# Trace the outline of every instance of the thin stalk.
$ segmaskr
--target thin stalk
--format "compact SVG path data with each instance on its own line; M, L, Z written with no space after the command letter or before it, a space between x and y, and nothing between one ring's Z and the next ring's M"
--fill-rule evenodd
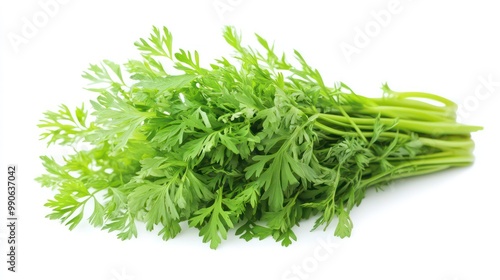
M472 149L474 145L473 141L469 139L465 140L443 140L435 139L424 137L419 137L417 140L421 141L422 144L427 146L445 150L452 149ZM326 132L337 135L345 137L354 137L360 134L357 133L339 130L325 125L319 122L315 122L314 125L318 128ZM412 140L412 136L401 132L384 132L377 134L380 139L386 138L391 139L398 137L402 138L404 140ZM377 135L373 132L361 132L363 136L369 138Z
M402 118L412 120L420 120L433 122L437 122L441 121L446 122L450 122L454 121L449 118L448 114L439 112L427 111L423 111L419 109L401 107L389 106L384 106L368 107L360 108L348 106L345 106L344 110L348 113L357 114L366 114L375 116L379 114L383 116L394 118Z
M437 106L424 102L418 100L406 99L386 98L371 98L377 105L382 106L388 106L403 107L419 109L427 111L433 111L445 113L451 116L455 114L453 109L449 107L443 106Z
M370 178L364 180L361 187L366 187L370 185L374 184L374 182L386 176L390 176L390 179L394 178L394 176L398 170L409 167L417 168L421 168L428 165L435 166L449 166L447 167L456 166L466 166L472 163L474 158L471 156L455 156L451 157L437 158L418 160L411 160L394 167L393 169L378 174ZM413 176L412 174L417 174L418 170L413 171L409 171L406 177Z
M441 134L462 134L466 135L482 129L482 127L478 126L465 125L456 123L444 122L430 122L411 120L401 119L381 118L377 119L371 118L350 117L352 121L359 125L374 125L379 122L386 126L390 127L392 126L396 129L407 129L413 131L432 135ZM348 125L343 117L337 115L320 113L318 118L333 124L343 125L344 126Z
M387 178L384 177L370 182L370 185L362 185L365 187L376 186L374 185L380 184L387 181L391 181L399 179L428 174L434 173L454 167L455 166L449 165L441 165L437 166L431 166L424 168L420 170L404 173L401 173L395 174Z

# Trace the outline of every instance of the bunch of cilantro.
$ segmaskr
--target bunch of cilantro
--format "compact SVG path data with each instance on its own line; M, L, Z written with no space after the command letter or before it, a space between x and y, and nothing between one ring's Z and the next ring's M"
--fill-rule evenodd
M381 187L395 179L435 172L452 167L470 165L473 161L473 143L470 134L481 127L458 124L455 120L456 104L442 97L423 92L394 92L385 84L382 98L368 98L356 94L343 82L328 88L318 71L309 66L299 52L294 52L296 65L292 65L283 54L278 56L266 40L257 35L260 50L241 45L241 37L233 28L227 27L223 33L225 40L236 52L229 59L222 57L206 67L200 65L198 51L173 50L171 34L167 28L154 28L150 37L136 42L142 58L120 65L106 60L98 65L92 65L83 76L93 84L89 89L97 94L89 114L83 105L73 110L62 104L59 110L46 112L38 127L43 128L42 138L51 144L83 148L60 159L48 156L41 156L46 173L36 178L41 185L55 189L55 196L45 204L52 210L48 218L60 220L73 230L85 217L92 226L118 233L118 238L127 239L137 236L137 225L155 230L165 241L181 233L182 223L198 229L201 237L215 249L232 229L245 240L271 237L285 246L297 239L292 229L303 219L316 218L315 228L328 226L331 222L336 221L334 235L341 237L350 236L352 227L349 212L362 201L368 188Z

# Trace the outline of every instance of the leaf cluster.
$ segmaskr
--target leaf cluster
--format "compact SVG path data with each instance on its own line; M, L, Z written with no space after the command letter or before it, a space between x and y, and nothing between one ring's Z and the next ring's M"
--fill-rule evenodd
M480 128L456 124L454 117L456 108L452 102L428 93L394 92L385 85L383 98L369 98L358 95L345 84L339 83L332 87L326 86L318 70L312 68L297 50L293 65L284 54L277 55L272 44L257 34L258 49L242 45L241 36L231 27L224 28L223 37L235 52L230 58L220 57L207 67L201 65L198 51L174 50L172 35L168 29L155 27L150 37L135 43L142 57L120 65L107 60L91 66L82 76L90 82L89 90L97 94L88 112L83 106L72 110L62 104L60 111L48 111L39 126L45 131L40 135L51 145L80 146L83 142L92 148L78 150L60 160L47 156L41 157L46 173L37 178L41 185L54 189L56 195L45 204L52 210L48 218L60 220L72 229L86 217L89 223L101 229L117 232L119 238L126 239L137 236L137 224L144 225L147 230L155 230L166 241L181 233L182 223L198 229L202 239L215 249L232 229L244 240L272 238L286 246L296 239L293 229L301 220L316 217L315 227L326 227L336 219L334 234L340 237L350 236L353 224L348 213L363 200L368 187L381 187L395 179L434 172L454 166L463 166L472 162L470 133ZM424 98L441 102L445 106L435 106L414 98Z

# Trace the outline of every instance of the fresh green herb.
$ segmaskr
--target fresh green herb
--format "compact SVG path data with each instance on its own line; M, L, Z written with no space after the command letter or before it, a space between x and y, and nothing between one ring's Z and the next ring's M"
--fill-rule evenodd
M92 83L89 89L98 95L92 102L90 113L84 106L71 110L62 104L60 111L47 112L39 126L44 129L42 136L50 144L89 148L76 150L62 159L45 156L41 157L47 173L37 179L43 186L53 188L57 194L45 204L52 209L49 218L60 220L72 229L86 217L93 226L118 233L118 238L127 239L137 236L137 224L144 225L147 230L155 230L165 240L175 237L181 230L182 223L199 229L202 239L215 249L232 229L245 240L271 237L285 246L297 239L292 229L301 221L313 217L317 219L314 228L327 228L331 222L336 221L335 236L350 237L353 224L348 213L362 201L368 188L379 188L396 179L435 172L452 167L470 165L473 161L473 143L470 134L481 127L458 124L455 120L456 104L442 97L422 92L397 92L384 85L382 98L369 98L355 94L346 84L339 83L332 87L327 86L318 71L309 66L300 53L294 52L297 65L291 64L284 54L278 55L266 40L257 35L260 50L242 45L240 35L231 27L224 30L224 38L235 51L233 57L216 59L209 67L201 66L198 51L179 50L174 52L171 34L167 28L154 28L150 38L135 42L143 58L120 65L107 61L92 66L82 75Z

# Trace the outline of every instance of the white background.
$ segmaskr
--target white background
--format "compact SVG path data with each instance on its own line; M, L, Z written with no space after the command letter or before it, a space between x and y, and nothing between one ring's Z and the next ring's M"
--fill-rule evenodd
M413 279L441 280L500 279L500 197L499 170L500 68L499 11L496 1L416 1L404 0L326 1L202 0L196 1L93 1L62 0L48 9L42 6L50 0L2 0L0 6L0 70L1 172L6 173L6 164L15 163L19 168L18 273L6 271L6 228L2 221L0 244L0 279L89 279L102 280L199 279ZM220 35L223 25L233 25L242 32L246 42L254 44L254 32L276 43L277 48L289 52L298 48L310 63L320 70L329 84L343 80L359 94L377 96L382 83L387 82L396 90L418 90L436 93L452 99L462 106L461 120L466 123L483 125L486 129L474 134L476 162L473 166L393 183L385 192L369 192L361 206L353 211L354 230L351 239L340 240L332 237L334 230L308 232L314 221L305 221L296 231L299 240L286 249L272 240L246 242L232 236L215 251L200 241L196 230L189 229L166 243L153 233L141 231L137 239L124 242L109 233L95 229L83 223L72 232L57 222L43 218L50 211L42 205L53 195L50 190L41 188L33 179L43 172L39 156L50 152L38 138L40 131L36 126L44 111L54 110L62 103L74 106L95 96L81 88L86 84L80 76L89 64L105 59L121 62L139 57L132 43L139 38L148 36L152 25L167 26L174 35L174 46L199 51L205 63L231 52ZM347 56L340 47L349 44L358 52ZM6 215L5 192L1 190L1 217ZM492 83L488 89L483 81L489 79ZM30 23L34 23L36 30L27 30ZM1 181L6 183L6 174L1 174Z

